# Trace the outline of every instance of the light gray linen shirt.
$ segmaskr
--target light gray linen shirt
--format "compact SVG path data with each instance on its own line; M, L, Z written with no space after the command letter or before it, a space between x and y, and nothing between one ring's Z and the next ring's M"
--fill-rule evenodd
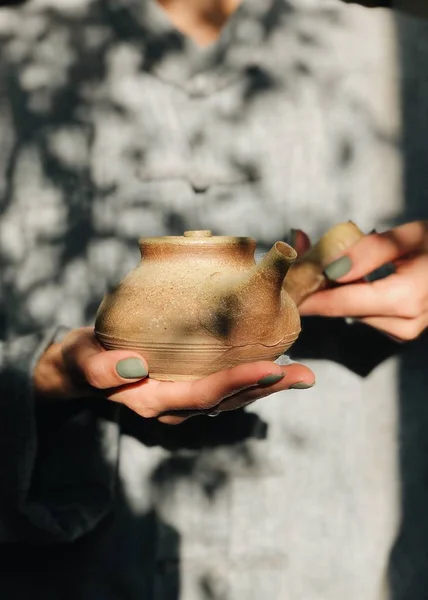
M216 43L202 50L175 30L153 0L36 0L20 8L0 10L0 259L1 263L0 536L3 546L0 584L11 599L33 597L36 588L47 598L270 600L376 600L387 597L391 580L394 600L417 599L426 566L424 544L426 441L427 340L422 339L401 349L401 362L393 355L398 349L381 335L340 321L308 320L294 352L317 373L317 385L312 391L280 393L245 410L211 419L197 418L175 429L142 419L106 402L93 399L35 408L31 388L31 372L42 351L68 329L91 323L102 295L138 262L138 237L181 233L186 229L211 229L217 234L252 235L262 252L297 226L315 237L336 222L353 218L365 231L428 215L426 162L428 26L407 17L395 21L388 12L345 7L333 1L244 0ZM401 458L397 438L404 432Z

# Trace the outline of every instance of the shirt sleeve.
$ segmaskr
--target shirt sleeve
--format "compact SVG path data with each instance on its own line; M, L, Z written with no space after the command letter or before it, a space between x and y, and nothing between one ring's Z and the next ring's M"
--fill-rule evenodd
M397 9L419 17L428 18L428 4L426 0L392 0L390 6Z
M428 18L428 2L425 0L345 0L343 1L349 4L359 4L367 7L376 8L380 8L380 7L396 9L419 17Z
M0 343L0 542L65 542L72 541L92 529L110 510L112 506L118 448L118 429L114 413L107 418L100 418L96 412L97 400L93 399L53 403L37 406L34 401L32 385L34 366L50 344L58 341L64 330L54 330L37 333Z

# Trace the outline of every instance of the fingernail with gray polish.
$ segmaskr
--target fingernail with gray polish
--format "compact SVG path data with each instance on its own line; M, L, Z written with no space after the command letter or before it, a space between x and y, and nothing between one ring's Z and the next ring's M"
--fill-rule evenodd
M137 379L145 377L148 375L148 371L141 360L135 357L131 357L120 361L116 364L116 370L119 375L123 378L128 379Z
M335 281L345 275L351 270L352 266L352 262L348 256L344 256L331 263L324 269L324 273L326 277L330 280Z
M276 383L283 379L285 375L285 373L283 373L279 375L274 374L268 375L259 380L258 383L260 385L271 385Z
M390 276L391 275L396 273L396 266L392 263L387 263L376 269L363 278L367 282L373 282Z
M307 389L311 388L316 384L309 384L305 382L299 382L292 384L289 389Z

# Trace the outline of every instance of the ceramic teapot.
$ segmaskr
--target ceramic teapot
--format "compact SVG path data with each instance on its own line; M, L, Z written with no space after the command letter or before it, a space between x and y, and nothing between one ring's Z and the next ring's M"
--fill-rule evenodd
M143 355L149 364L150 377L161 380L191 380L243 363L261 360L275 360L289 348L300 333L300 320L297 306L283 286L287 272L297 256L295 249L283 242L277 242L257 265L254 258L255 240L245 237L214 236L210 231L187 231L183 235L141 239L139 243L142 261L113 291L105 296L99 308L95 325L95 335L106 349L131 349Z

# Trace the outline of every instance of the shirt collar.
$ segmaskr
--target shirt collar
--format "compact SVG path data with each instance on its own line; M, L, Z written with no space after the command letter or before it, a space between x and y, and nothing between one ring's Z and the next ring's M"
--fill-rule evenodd
M284 13L290 10L286 0L276 0L266 3L255 0L244 0L224 26L218 39L207 47L203 48L176 29L164 11L155 0L114 0L114 8L121 16L132 20L136 25L134 42L140 46L142 53L142 61L141 68L162 80L181 88L192 96L207 96L225 87L242 75L246 68L256 66L264 44L271 28L278 24Z

